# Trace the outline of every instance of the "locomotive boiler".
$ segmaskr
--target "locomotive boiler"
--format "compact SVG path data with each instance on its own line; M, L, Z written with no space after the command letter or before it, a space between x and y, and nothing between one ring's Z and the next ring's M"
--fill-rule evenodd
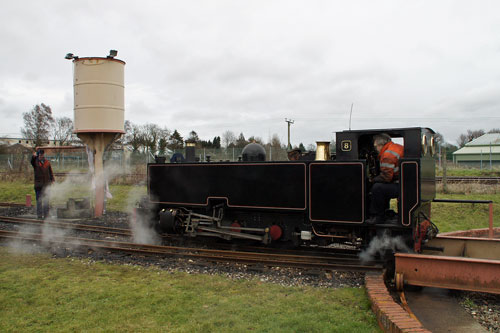
M429 235L430 205L435 196L434 131L428 128L409 128L358 130L350 130L336 133L336 149L329 157L321 160L265 161L265 149L256 143L245 147L241 162L196 162L190 159L180 163L148 163L148 208L153 210L152 223L159 232L181 234L191 237L209 236L229 240L244 239L269 244L309 244L326 245L332 243L344 243L362 247L367 245L374 236L382 232L403 237L407 244L418 251L421 244ZM393 209L386 212L390 223L371 225L367 223L370 199L371 179L379 172L378 157L373 145L373 136L384 133L404 145L404 158L400 159L399 196L393 203Z

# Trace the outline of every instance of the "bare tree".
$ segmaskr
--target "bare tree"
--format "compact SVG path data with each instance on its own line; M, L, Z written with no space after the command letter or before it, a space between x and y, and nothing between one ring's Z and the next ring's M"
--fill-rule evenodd
M281 141L278 135L278 134L275 133L274 135L273 133L270 143L273 148L281 148L282 146Z
M467 130L467 133L465 134L461 134L457 140L457 142L460 148L464 146L465 146L465 144L473 140L474 139L479 137L485 134L484 130L480 129L481 130Z
M244 148L248 143L244 136L245 135L241 132L238 138L235 143L235 146L238 148Z
M444 143L444 137L441 133L437 132L436 132L434 136L435 140L436 147L437 145L438 147L443 145Z
M131 145L132 149L135 153L137 151L141 148L143 141L143 136L142 131L140 126L130 123L130 129L126 132L125 137L125 142Z
M160 130L158 142L158 154L161 155L165 155L167 149L168 141L168 140L170 136L170 131L165 127L161 129Z
M489 134L496 133L500 133L500 128L494 128L489 131L488 132Z
M23 114L24 123L25 127L21 128L21 132L24 138L32 141L36 147L48 142L51 128L54 122L52 115L51 107L42 103L39 105L35 105L32 110Z
M132 131L132 127L133 125L129 120L125 120L124 125L124 132L125 132L116 142L122 145L123 145L129 142L130 136Z
M158 146L158 142L160 138L162 130L158 125L150 123L143 125L143 142L145 149L153 154L156 154Z
M235 143L236 139L236 138L235 134L231 131L227 130L222 134L222 138L224 145L225 148L228 148L230 145Z
M73 132L73 122L70 118L66 117L55 118L54 126L52 128L52 137L55 141L54 143L58 142L62 146L68 145L71 143Z
M465 146L466 143L469 142L466 134L460 134L460 135L457 140L457 143L460 148L464 146Z

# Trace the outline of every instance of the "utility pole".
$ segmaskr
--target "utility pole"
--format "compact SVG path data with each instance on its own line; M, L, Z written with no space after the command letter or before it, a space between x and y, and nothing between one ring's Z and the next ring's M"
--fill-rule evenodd
M351 121L352 117L353 103L351 105L350 115L349 122L349 130L351 130Z
M289 151L292 147L291 148L290 137L290 125L294 123L294 120L289 119L285 118L285 122L289 123L288 124L288 143L287 148Z

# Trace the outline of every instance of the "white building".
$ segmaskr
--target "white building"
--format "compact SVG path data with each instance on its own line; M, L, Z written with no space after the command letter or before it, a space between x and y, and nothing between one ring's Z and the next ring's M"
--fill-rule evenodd
M453 152L453 162L459 165L487 168L487 167L500 165L500 133L489 133L473 140L457 151Z

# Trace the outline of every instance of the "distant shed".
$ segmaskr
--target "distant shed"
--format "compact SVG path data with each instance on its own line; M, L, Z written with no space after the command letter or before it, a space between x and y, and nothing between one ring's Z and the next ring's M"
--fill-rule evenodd
M500 166L500 133L489 133L473 140L457 151L453 152L453 161L456 165L475 167L481 167L485 168L491 166Z

